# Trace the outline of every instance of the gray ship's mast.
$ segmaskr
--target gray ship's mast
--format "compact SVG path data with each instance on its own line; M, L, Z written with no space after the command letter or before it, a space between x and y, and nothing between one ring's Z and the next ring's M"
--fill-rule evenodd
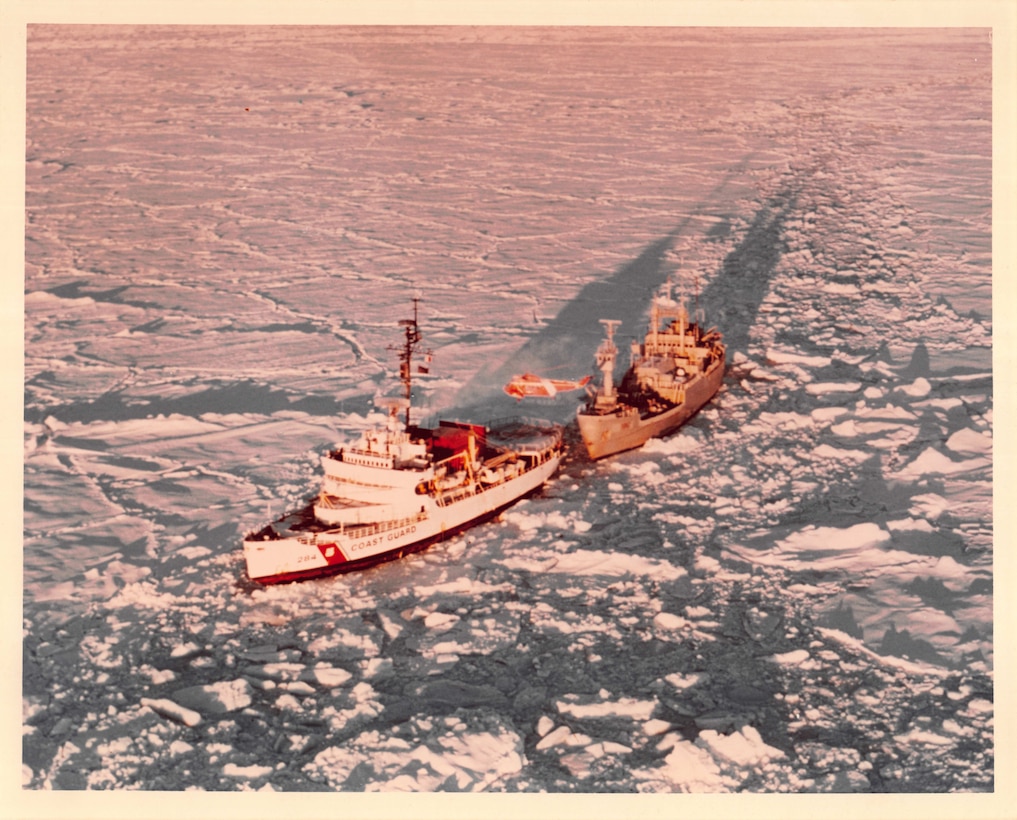
M705 316L703 313L699 303L699 275L697 271L694 275L694 308L693 319L700 329L701 330L705 322Z
M613 381L613 371L618 351L613 341L615 329L621 324L621 320L601 319L601 324L605 326L606 338L597 349L596 356L597 364L603 374L603 385L597 399L604 399L606 403L612 401L615 396Z
M684 356L686 351L686 341L687 315L686 304L685 281L683 276L679 284L679 296L678 300L679 306L678 313L679 317L680 349L680 354Z

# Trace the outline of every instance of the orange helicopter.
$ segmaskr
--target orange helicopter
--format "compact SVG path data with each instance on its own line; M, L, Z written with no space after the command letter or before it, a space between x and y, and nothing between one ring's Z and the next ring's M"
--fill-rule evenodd
M584 386L592 379L589 375L579 380L567 380L546 378L530 373L513 376L512 380L504 386L504 392L518 400L525 398L536 397L552 398L561 392L567 392Z

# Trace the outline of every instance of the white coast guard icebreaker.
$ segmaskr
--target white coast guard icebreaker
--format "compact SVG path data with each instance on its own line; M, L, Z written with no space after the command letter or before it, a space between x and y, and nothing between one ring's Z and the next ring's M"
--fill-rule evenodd
M306 508L288 515L245 537L243 547L248 576L256 582L273 583L359 569L422 549L490 518L541 486L556 470L563 454L563 428L549 422L520 419L501 420L485 426L459 421L441 421L433 429L411 425L409 404L412 355L421 337L417 324L417 303L414 299L414 319L404 321L406 338L401 355L401 377L406 389L406 400L391 403L388 423L381 428L367 432L355 443L329 451L320 458L324 474L320 495ZM400 407L406 408L404 424L397 418Z

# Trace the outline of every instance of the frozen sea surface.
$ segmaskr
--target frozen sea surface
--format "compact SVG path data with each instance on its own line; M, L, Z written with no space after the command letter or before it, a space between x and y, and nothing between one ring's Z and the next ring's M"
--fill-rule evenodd
M990 36L986 30L435 29L29 27L25 329L23 785L29 789L651 792L985 792L994 788ZM576 449L549 486L492 522L418 556L360 574L263 589L245 580L239 537L316 492L316 455L376 419L373 398L393 386L398 325L416 292L434 366L416 389L420 414L500 415L516 408L498 390L506 377L529 368L573 378L591 371L602 318L621 318L623 337L640 333L651 295L677 267L697 273L698 301L729 342L729 372L719 396L676 436L594 465ZM574 393L525 411L568 421L576 405Z

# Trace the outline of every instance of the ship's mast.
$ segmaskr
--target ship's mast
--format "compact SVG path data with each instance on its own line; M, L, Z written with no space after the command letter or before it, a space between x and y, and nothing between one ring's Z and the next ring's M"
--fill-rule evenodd
M603 375L603 385L598 398L602 398L607 402L614 399L613 371L618 351L613 341L615 329L621 324L620 320L600 319L601 324L605 326L606 337L599 347L596 354L597 364Z
M405 328L405 340L399 356L400 360L400 379L403 383L406 402L405 413L405 425L408 430L410 423L410 409L412 390L412 358L414 350L422 338L418 325L418 304L421 298L413 296L413 319L400 320L399 324Z
M657 297L654 297L651 303L650 319L651 341L651 346L655 355L657 353L658 339L659 335L660 313L660 305Z
M702 316L699 301L699 274L698 271L694 274L694 310L693 319L701 331L704 321L704 317Z
M679 281L678 315L679 319L679 352L683 357L686 352L686 340L687 318L685 283L685 278L683 274Z

